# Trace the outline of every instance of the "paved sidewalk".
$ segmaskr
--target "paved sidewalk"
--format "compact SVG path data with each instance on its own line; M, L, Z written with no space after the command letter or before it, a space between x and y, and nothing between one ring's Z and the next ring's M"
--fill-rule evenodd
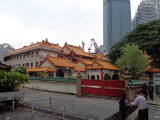
M33 113L30 111L29 111L22 109L18 109L20 108L13 110L15 111L10 111L2 112L1 110L0 115L0 120L62 120L60 119L54 118L54 116L49 115L51 116L44 114L35 112Z
M155 95L154 98L154 100L153 101L149 100L148 99L148 104L159 105L160 107L160 96Z

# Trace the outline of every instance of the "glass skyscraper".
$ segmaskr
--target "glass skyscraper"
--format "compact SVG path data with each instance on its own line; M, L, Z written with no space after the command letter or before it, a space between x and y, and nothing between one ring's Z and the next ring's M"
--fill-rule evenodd
M130 4L130 0L103 0L103 36L104 48L109 50L113 44L114 44L118 41L122 39L131 29L131 15Z

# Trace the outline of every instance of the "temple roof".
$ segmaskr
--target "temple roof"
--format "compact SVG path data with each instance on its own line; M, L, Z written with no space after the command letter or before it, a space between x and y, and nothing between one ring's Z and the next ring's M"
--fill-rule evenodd
M27 46L22 47L24 48L17 49L9 52L4 56L8 56L16 54L25 52L31 50L36 49L40 49L38 48L43 47L47 49L50 48L51 49L55 49L60 51L60 50L63 48L58 45L59 44L54 44L47 41L49 40L43 40L42 42L38 42L35 44L34 44Z
M64 53L69 54L72 52L76 55L86 57L92 58L92 56L88 53L83 50L82 49L81 47L77 47L77 46L70 45L66 43L63 48L63 49L66 48L71 52L64 51Z
M43 62L42 65L46 59L47 60L54 66L57 67L61 67L72 68L76 71L81 71L81 72L85 71L85 69L81 67L77 64L70 61L66 58L61 58L49 56L47 56Z
M119 70L118 67L108 62L102 61L95 61L94 64L90 65L87 66L86 69L102 69L115 70Z
M147 67L148 68L144 68L146 69L142 71L148 71L154 73L160 73L160 69L159 68Z
M76 57L77 60L81 63L85 65L90 65L94 63L94 60L92 59L88 59L80 58Z

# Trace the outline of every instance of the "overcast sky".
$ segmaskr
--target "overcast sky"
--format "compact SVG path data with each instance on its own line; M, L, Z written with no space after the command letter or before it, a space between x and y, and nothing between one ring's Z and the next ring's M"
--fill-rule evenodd
M70 44L77 45L81 45L81 41L85 42L87 49L90 45L90 39L94 37L98 44L98 45L102 45L103 26L102 20L103 0L0 0L0 43L10 43L13 47L18 48L25 46L23 45L28 45L32 42L36 42L46 38L51 42L58 43L62 46L66 42ZM131 0L132 19L136 11L137 7L141 0Z

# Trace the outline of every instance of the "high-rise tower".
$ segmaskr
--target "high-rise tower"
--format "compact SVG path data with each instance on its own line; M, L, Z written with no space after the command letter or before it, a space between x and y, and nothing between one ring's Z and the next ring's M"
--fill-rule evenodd
M160 0L143 0L138 7L137 12L134 18L132 24L134 29L135 28L136 28L137 25L152 21L160 19Z
M130 0L103 0L103 38L104 46L106 49L110 49L112 45L116 43L118 41L122 39L126 34L128 32L131 30L131 15L130 4Z

